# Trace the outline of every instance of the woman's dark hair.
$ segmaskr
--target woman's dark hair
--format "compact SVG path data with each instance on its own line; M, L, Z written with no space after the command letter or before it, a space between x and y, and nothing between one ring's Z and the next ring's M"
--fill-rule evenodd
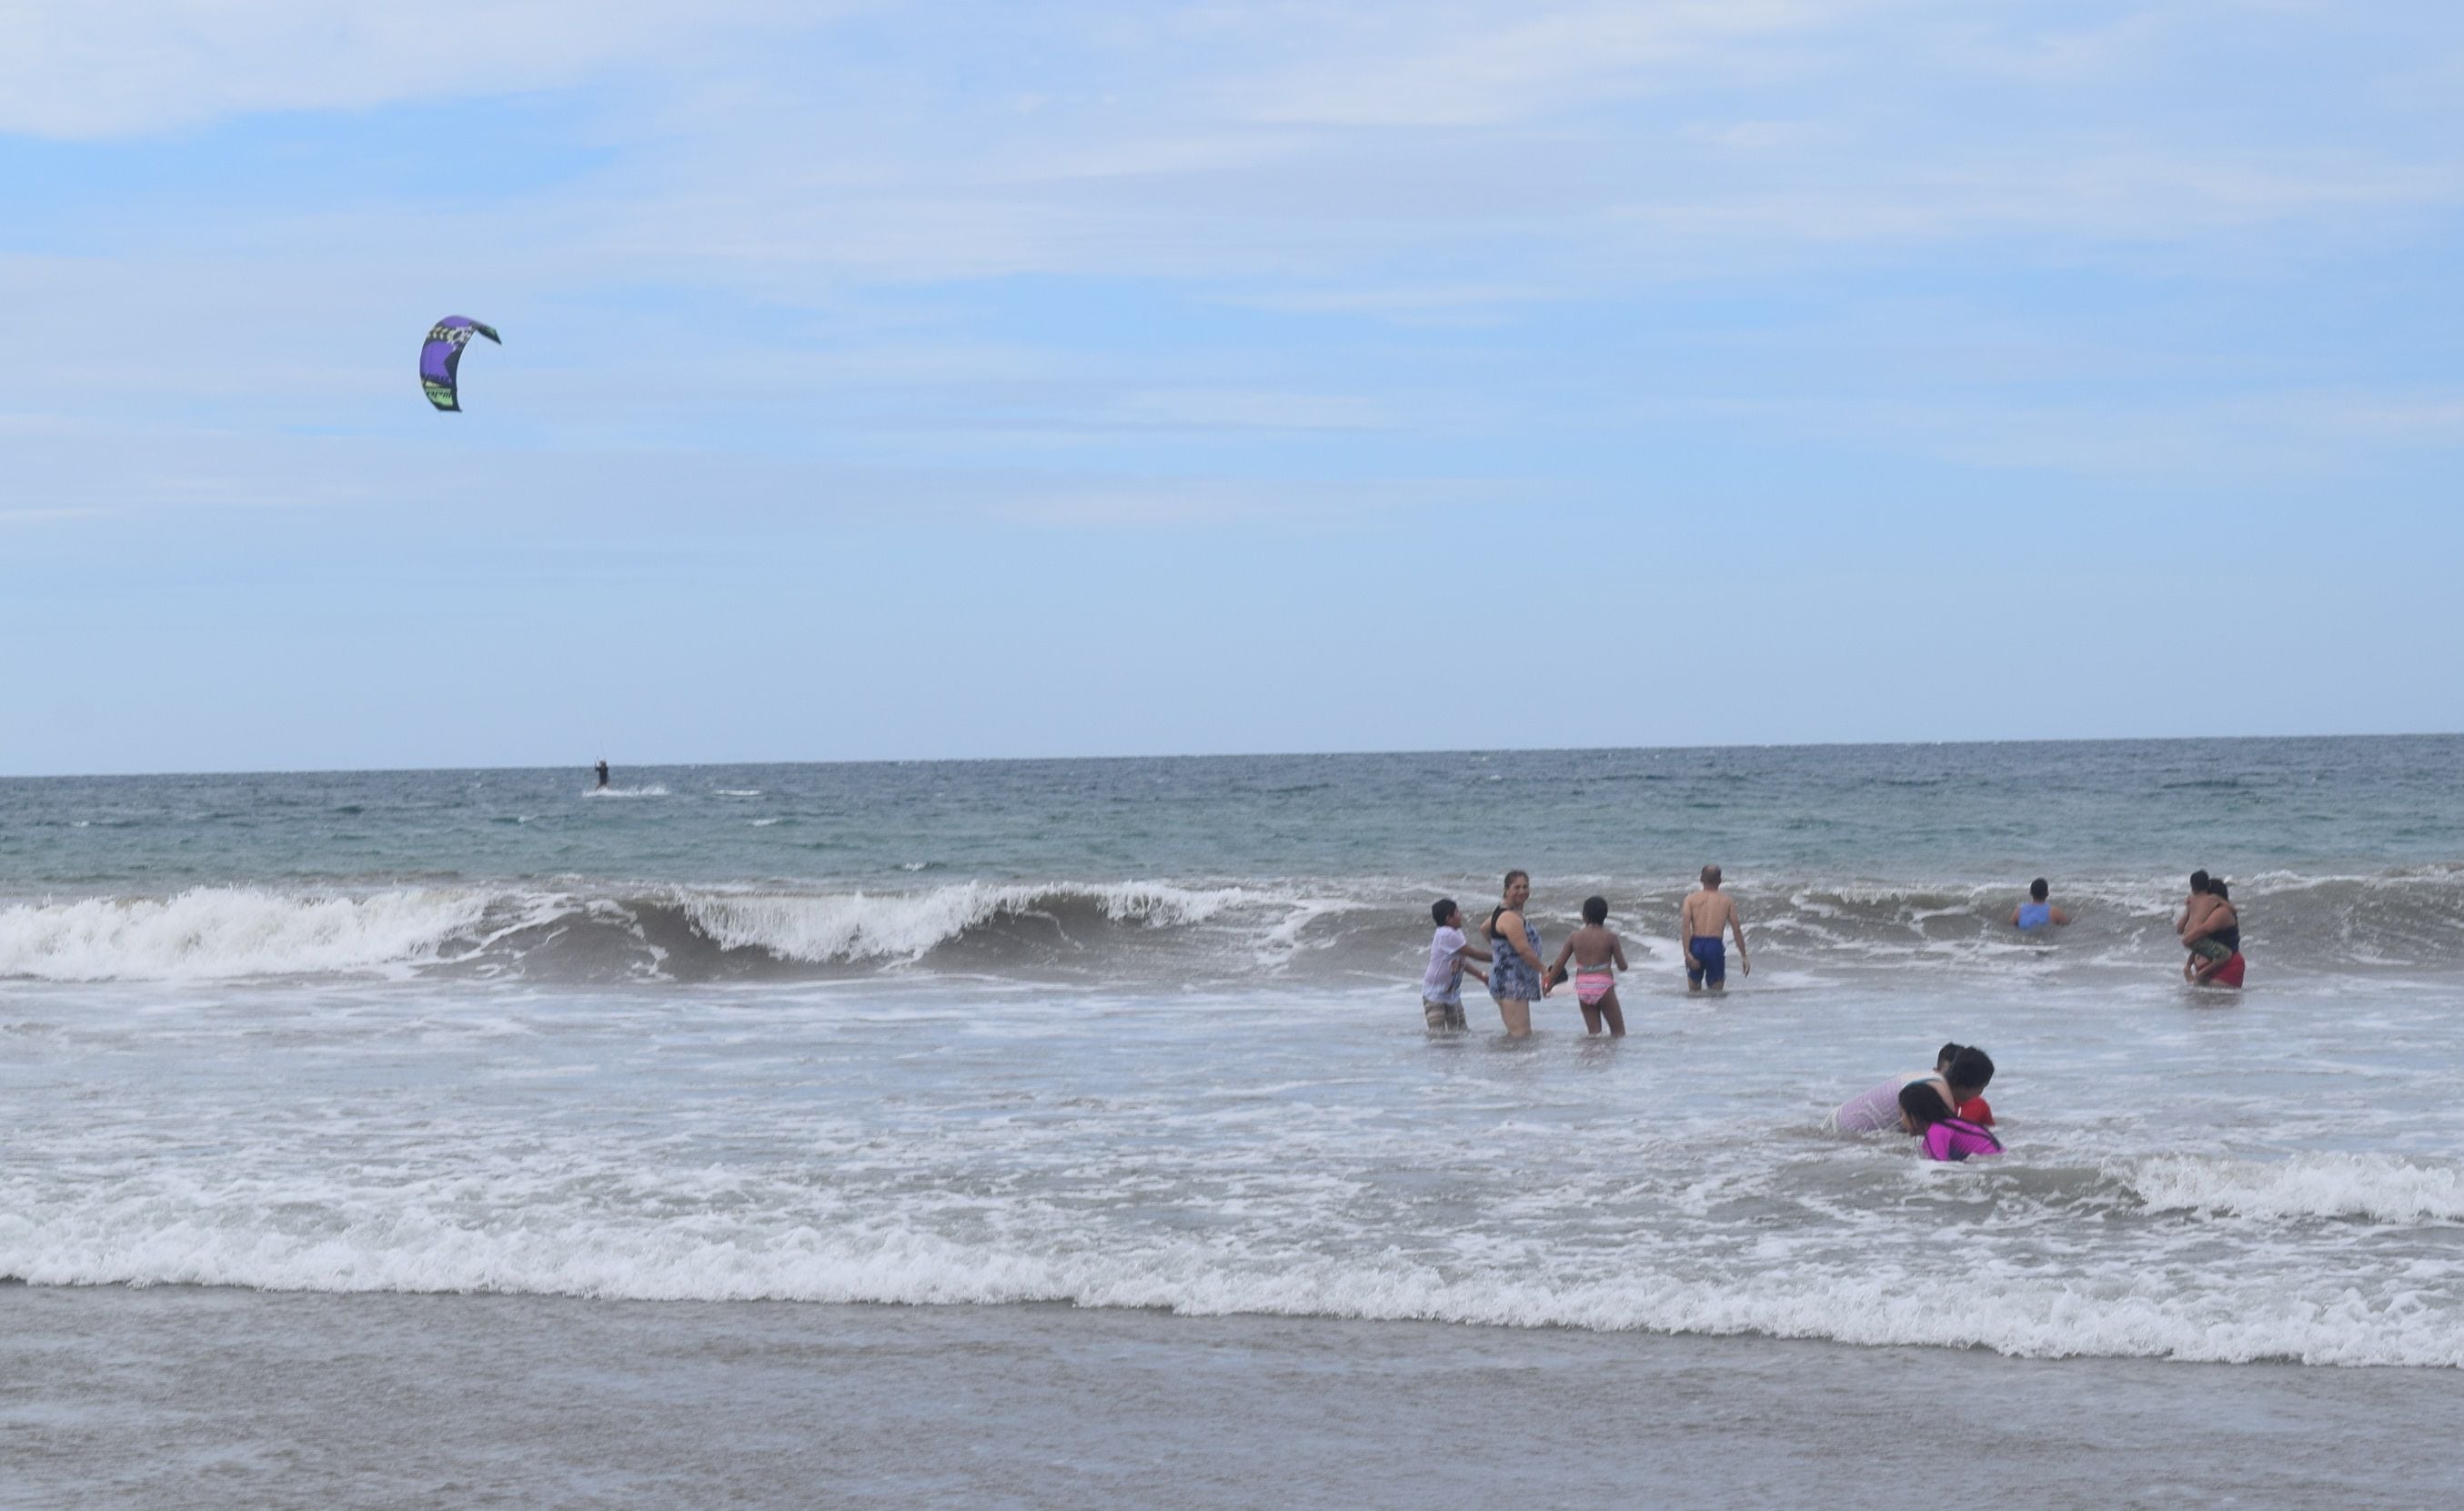
M1953 1114L1943 1097L1929 1081L1913 1081L1900 1089L1899 1106L1917 1125L1920 1132L1935 1123L1949 1120Z
M1587 924L1599 925L1604 923L1608 910L1606 900L1598 895L1585 899L1581 908L1581 915Z
M2046 879L2040 878L2031 882L2030 891L2031 899L2037 901L2046 900L2049 895L2049 885Z
M2211 878L2208 884L2209 895L2227 901L2231 900L2227 883L2221 878Z
M1935 1064L1938 1071L1945 1070L1966 1047L1954 1042L1948 1042L1944 1045L1938 1053Z
M2002 1148L1999 1139L1990 1130L1955 1115L1939 1093L1929 1082L1916 1081L1903 1087L1899 1099L1900 1107L1917 1126L1921 1134L1935 1124L1947 1122L1985 1139L1997 1150Z
M1981 1092L1990 1084L1994 1074L1994 1066L1990 1055L1978 1048L1967 1047L1960 1050L1945 1073L1945 1078L1951 1086L1966 1088L1972 1092Z
M1441 899L1432 905L1433 920L1437 925L1443 926L1456 910L1458 905L1452 899Z
M1502 902L1491 909L1484 927L1485 937L1495 939L1504 937L1498 931L1497 922L1505 908ZM1518 878L1529 881L1529 873L1520 869L1513 869L1506 874L1502 889L1508 890Z

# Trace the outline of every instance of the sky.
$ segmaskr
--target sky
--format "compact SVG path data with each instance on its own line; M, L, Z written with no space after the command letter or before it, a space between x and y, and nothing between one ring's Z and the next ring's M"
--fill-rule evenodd
M0 774L195 770L2443 731L2464 728L2464 7L2266 0L1679 0L1266 4L540 0L0 0ZM414 370L426 327L455 312L501 330L465 359L462 414L431 412Z

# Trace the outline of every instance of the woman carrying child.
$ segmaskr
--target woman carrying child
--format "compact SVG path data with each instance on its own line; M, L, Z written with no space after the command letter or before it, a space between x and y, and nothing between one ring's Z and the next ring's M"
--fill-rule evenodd
M1554 984L1564 979L1564 967L1571 956L1574 964L1573 985L1588 1034L1600 1034L1604 1022L1612 1038L1626 1033L1616 988L1616 970L1628 968L1617 934L1606 928L1607 903L1604 898L1594 895L1582 903L1583 927L1573 932L1544 978L1544 993L1554 990Z
M1528 873L1518 869L1507 873L1501 903L1491 913L1484 929L1495 955L1488 986L1509 1038L1521 1038L1529 1035L1530 1003L1543 995L1541 934L1522 916L1530 892Z

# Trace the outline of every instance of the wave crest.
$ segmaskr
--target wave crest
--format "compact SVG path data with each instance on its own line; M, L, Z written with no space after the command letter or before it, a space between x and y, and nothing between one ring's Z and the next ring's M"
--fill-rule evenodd
M2464 1222L2464 1168L2412 1162L2389 1155L2313 1153L2276 1164L2191 1155L2151 1157L2116 1173L2148 1208L2218 1215L2276 1218L2362 1219L2379 1223Z
M2072 1277L1981 1273L1961 1275L1962 1304L1940 1304L1941 1275L1806 1265L1795 1273L1708 1277L1642 1265L1606 1279L1480 1264L1440 1266L1397 1255L1343 1256L1285 1249L1243 1255L1205 1241L1038 1241L1028 1234L963 1239L893 1221L823 1220L813 1209L655 1221L619 1211L471 1211L472 1182L422 1182L380 1204L302 1204L287 1186L141 1182L43 1197L18 1190L0 1209L0 1274L36 1284L199 1284L305 1292L509 1293L646 1300L863 1302L919 1305L1050 1302L1209 1316L1250 1314L1826 1340L1857 1345L1981 1347L2026 1358L2130 1357L2229 1363L2289 1359L2314 1365L2464 1367L2464 1329L2420 1303L2410 1282L2328 1282L2288 1295L2235 1284L2231 1276Z
M1065 922L1071 912L1090 912L1111 922L1169 926L1204 922L1254 896L1239 888L1197 891L1157 883L1051 887L968 882L914 894L770 895L705 894L684 898L681 909L701 933L723 948L757 948L783 960L818 964L916 958L982 925L1031 916Z
M212 979L456 969L474 973L591 980L637 978L699 979L759 965L838 967L912 962L947 947L968 946L994 967L1023 956L1096 955L1101 931L1124 926L1165 934L1248 905L1315 917L1323 906L1277 900L1241 888L1193 889L1159 883L1011 885L968 882L909 893L814 893L657 888L644 894L402 888L361 895L291 895L255 887L196 888L165 900L104 898L0 906L0 978L72 981ZM1262 915L1253 930L1236 925L1232 937L1273 941L1273 919Z
M0 908L0 976L66 981L138 979L175 980L358 971L432 962L450 941L477 927L488 902L481 894L424 889L390 891L361 897L299 898L252 887L200 888L162 900L94 898L68 903L28 903Z

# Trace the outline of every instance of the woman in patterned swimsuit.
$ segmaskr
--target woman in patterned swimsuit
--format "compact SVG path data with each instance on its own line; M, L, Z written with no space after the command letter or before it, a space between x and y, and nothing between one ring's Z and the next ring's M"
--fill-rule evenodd
M1507 874L1502 901L1489 917L1485 930L1496 956L1490 972L1489 990L1498 1005L1508 1037L1521 1038L1529 1034L1530 1003L1542 995L1542 942L1538 931L1522 916L1530 892L1528 873L1517 869Z

